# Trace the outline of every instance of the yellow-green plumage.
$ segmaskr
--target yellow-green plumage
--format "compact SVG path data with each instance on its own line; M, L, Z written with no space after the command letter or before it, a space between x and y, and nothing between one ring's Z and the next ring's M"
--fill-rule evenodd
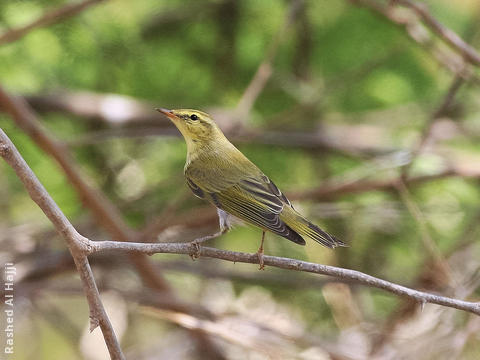
M184 171L187 183L195 195L210 202L220 209L246 222L257 226L266 231L270 231L301 245L305 244L303 237L308 237L330 248L345 245L340 241L306 219L294 209L290 202L267 176L255 165L244 156L235 146L231 144L208 114L195 110L186 109L174 110L158 109L172 120L185 138L187 145L187 159Z

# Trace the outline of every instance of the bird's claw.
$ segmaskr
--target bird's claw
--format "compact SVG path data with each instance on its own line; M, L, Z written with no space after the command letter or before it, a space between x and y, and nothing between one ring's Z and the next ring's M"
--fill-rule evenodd
M198 241L195 240L191 242L191 243L194 249L194 252L189 256L193 259L192 260L198 259L200 256L200 249L201 247Z
M259 251L258 250L257 255L259 262L259 270L263 270L265 269L264 260L264 255L263 251Z

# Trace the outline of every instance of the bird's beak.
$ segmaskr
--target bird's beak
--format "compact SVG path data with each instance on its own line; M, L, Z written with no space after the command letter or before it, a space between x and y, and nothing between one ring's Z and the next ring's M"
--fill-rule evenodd
M171 119L175 119L178 117L172 112L174 111L162 108L156 108L155 110L159 112L160 112L166 116Z

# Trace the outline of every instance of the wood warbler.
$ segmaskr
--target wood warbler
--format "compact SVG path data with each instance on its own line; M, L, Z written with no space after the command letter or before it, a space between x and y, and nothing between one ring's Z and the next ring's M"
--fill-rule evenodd
M262 171L242 154L225 136L209 115L201 111L188 109L169 110L165 109L155 109L168 117L179 130L185 139L187 146L187 156L184 171L187 184L196 196L209 202L216 206L219 218L220 232L216 234L201 238L200 242L217 236L231 229L232 220L231 215L253 225L260 227L263 231L261 245L258 252L261 268L263 268L263 246L265 231L270 231L294 242L301 245L305 245L304 237L312 239L328 248L334 248L345 244L309 221L294 209L290 201Z

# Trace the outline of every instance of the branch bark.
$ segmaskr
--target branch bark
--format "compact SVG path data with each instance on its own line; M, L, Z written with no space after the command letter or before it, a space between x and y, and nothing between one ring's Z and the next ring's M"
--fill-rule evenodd
M412 9L422 20L427 27L444 41L461 54L463 58L473 65L480 66L480 54L473 47L468 44L458 35L455 32L441 24L428 10L425 4L420 4L410 0L395 0L391 3L396 3Z
M32 198L50 220L60 235L63 237L67 244L81 278L85 294L89 305L90 315L90 330L93 331L98 325L101 328L111 359L125 359L112 326L101 301L99 293L87 258L84 252L88 252L89 240L78 233L42 185L28 166L6 134L0 128L0 154L8 164L12 167Z
M470 302L437 295L419 291L412 289L354 270L319 264L289 258L270 256L263 256L264 264L275 267L290 270L301 271L331 276L344 280L348 280L372 287L378 288L394 294L400 296L408 297L422 304L427 303L432 303L462 310L480 315L480 302ZM158 253L181 254L186 254L191 256L198 254L201 256L236 262L259 264L259 259L257 254L222 250L214 248L202 247L198 250L192 243L159 243L155 244L137 243L123 243L112 241L89 241L89 248L85 250L89 255L99 251L106 251L117 250L148 254L150 255Z

